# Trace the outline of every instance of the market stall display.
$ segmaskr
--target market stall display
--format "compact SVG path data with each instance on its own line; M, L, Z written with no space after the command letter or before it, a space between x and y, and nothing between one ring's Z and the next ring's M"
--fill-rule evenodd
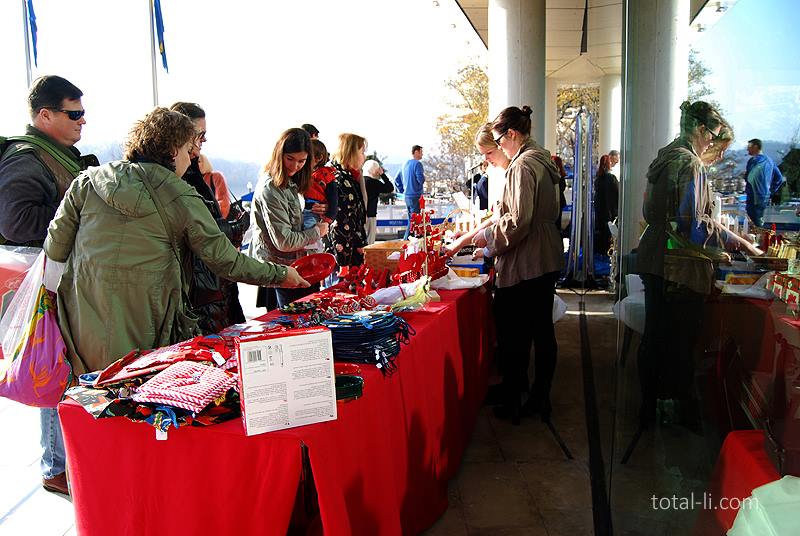
M455 475L486 390L489 359L489 334L483 327L489 323L489 295L484 288L442 292L441 301L428 303L423 312L402 314L417 334L401 349L402 364L394 375L385 376L371 364L335 363L336 369L358 374L364 381L362 397L351 403L337 405L337 420L247 437L238 418L212 427L181 426L170 430L167 441L155 441L151 428L122 419L95 419L70 399L60 404L78 532L83 535L124 533L134 526L139 534L286 534L302 475L304 451L318 495L320 520L325 534L415 534L430 526L447 507L447 480ZM126 508L108 508L108 482L125 482L117 488L115 500L124 503ZM186 497L192 497L191 515L167 515L185 509Z

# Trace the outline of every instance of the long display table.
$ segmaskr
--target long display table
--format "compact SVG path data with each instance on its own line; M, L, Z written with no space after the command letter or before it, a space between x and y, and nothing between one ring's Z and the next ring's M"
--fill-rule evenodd
M487 387L491 325L489 292L484 288L464 291L441 291L442 301L428 304L425 310L403 315L417 333L397 358L398 372L385 378L374 366L361 365L365 382L363 398L339 405L338 420L246 438L240 419L205 428L185 427L169 430L167 441L156 441L153 427L121 418L95 419L70 399L59 406L79 535L248 534L286 534L301 479L304 475L302 448L307 448L324 534L415 534L431 525L447 508L447 482L456 474Z

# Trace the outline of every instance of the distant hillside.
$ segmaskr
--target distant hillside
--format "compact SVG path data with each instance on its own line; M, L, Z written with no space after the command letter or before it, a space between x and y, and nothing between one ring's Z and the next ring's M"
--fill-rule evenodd
M237 199L248 192L248 183L251 183L251 188L255 187L260 169L263 164L258 164L251 162L232 160L222 158L209 155L209 158L212 163L214 169L223 173L225 177L231 192Z
M247 185L250 181L254 187L257 180L260 165L256 163L232 160L208 155L216 171L221 171L225 176L231 191L237 198L248 192ZM101 145L87 145L79 144L78 146L82 153L96 155L101 164L122 159L123 153L121 143L111 142Z

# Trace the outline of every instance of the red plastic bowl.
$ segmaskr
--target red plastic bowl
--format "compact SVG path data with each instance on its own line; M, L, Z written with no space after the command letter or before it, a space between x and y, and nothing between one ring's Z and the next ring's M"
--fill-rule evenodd
M328 253L318 253L303 257L291 264L305 280L312 284L316 283L321 281L331 274L335 268L336 264L335 257Z

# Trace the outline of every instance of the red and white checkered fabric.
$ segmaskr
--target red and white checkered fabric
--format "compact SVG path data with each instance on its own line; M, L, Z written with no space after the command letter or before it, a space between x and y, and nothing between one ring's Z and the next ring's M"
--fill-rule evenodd
M200 363L189 361L183 361L174 364L162 371L138 388L132 398L136 402L159 403L189 410L197 413L201 411L212 402L226 392L236 384L236 377L218 368Z

